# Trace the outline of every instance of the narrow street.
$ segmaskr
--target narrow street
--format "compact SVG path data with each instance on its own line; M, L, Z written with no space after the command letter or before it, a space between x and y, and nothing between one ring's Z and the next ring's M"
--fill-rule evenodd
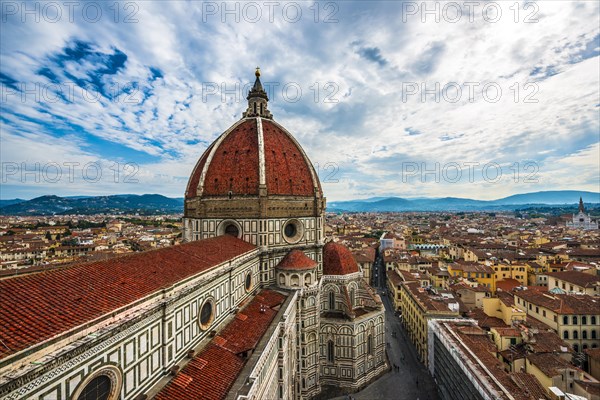
M389 345L387 351L389 363L399 365L399 371L392 370L363 390L351 395L357 400L435 400L439 399L436 386L424 365L420 363L415 349L408 339L399 319L395 314L393 305L387 293L381 297L386 310L386 341ZM387 292L385 274L385 268L380 257L375 264L372 285L381 294ZM336 397L335 400L346 400L346 396Z

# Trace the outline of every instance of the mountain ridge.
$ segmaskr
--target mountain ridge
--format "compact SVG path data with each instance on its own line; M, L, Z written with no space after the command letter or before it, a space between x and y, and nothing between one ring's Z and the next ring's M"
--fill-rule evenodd
M396 196L382 196L365 199L328 202L327 211L364 212L445 211L453 212L470 211L507 211L514 210L527 206L557 206L562 205L571 206L578 203L580 196L586 204L600 204L600 193L585 191L559 190L557 191L545 191L517 194L494 200L480 200L456 197L416 198L404 198ZM167 197L159 194L146 194L140 195L124 194L101 196L65 196L47 195L28 200L17 199L7 200L0 200L0 215L28 216L39 215L91 214L101 214L138 213L144 215L179 213L183 212L184 199Z
M77 196L61 197L54 195L46 195L29 200L0 207L0 215L31 216L35 215L100 214L138 213L144 215L179 213L183 213L183 198L171 198L157 194L146 194L142 195L119 195L97 196Z
M432 211L495 211L514 210L524 206L548 206L571 205L578 203L580 196L586 204L600 204L600 193L584 191L563 190L561 191L543 191L519 194L493 200L478 200L466 198L451 197L410 199L391 196L383 200L371 201L372 199L328 202L328 211L373 212Z

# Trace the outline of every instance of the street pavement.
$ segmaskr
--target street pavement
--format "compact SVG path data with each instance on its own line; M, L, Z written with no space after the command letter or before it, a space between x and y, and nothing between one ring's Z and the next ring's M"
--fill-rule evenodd
M357 400L439 400L435 383L424 366L419 360L416 350L408 338L399 319L395 314L394 306L387 294L381 297L386 310L386 330L385 334L386 340L389 344L386 348L389 361L392 365L396 364L400 370L392 370L361 391L350 395ZM387 291L385 280L385 271L380 259L376 264L376 272L373 276L373 286L381 293ZM348 395L334 398L334 400L348 400Z

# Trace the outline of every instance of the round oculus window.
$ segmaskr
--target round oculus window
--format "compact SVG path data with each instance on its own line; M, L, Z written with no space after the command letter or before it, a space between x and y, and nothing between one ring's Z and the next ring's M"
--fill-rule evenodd
M284 231L285 235L290 238L295 236L297 232L297 229L294 223L289 223L285 226Z
M228 224L225 228L225 234L228 235L236 237L239 237L239 230L237 226L233 224Z
M252 277L251 273L249 273L246 275L245 282L245 289L246 291L250 291L252 287Z
M88 376L79 383L72 394L71 398L75 400L115 400L119 398L122 385L122 377L120 369L114 365L105 365Z
M214 306L212 300L205 301L200 310L199 321L201 329L206 330L210 326L213 321L214 317Z
M77 398L77 400L108 400L111 393L112 384L111 380L108 376L104 375L99 375L90 381L84 388Z
M285 240L289 243L295 243L299 242L303 235L303 226L301 222L295 219L291 220L284 224L283 229L283 236Z

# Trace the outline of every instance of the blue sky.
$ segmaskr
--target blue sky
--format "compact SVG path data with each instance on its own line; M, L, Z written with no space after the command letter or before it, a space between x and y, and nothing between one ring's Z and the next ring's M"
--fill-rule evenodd
M469 7L448 6L448 2L278 2L191 2L187 1L101 2L2 2L0 53L2 198L30 198L45 194L88 195L127 193L157 193L180 198L195 163L209 143L242 116L248 86L253 80L254 66L260 66L274 117L295 135L319 171L329 201L392 195L405 197L446 196L492 199L530 191L568 189L600 191L600 30L600 3L591 1L539 2L476 2Z

